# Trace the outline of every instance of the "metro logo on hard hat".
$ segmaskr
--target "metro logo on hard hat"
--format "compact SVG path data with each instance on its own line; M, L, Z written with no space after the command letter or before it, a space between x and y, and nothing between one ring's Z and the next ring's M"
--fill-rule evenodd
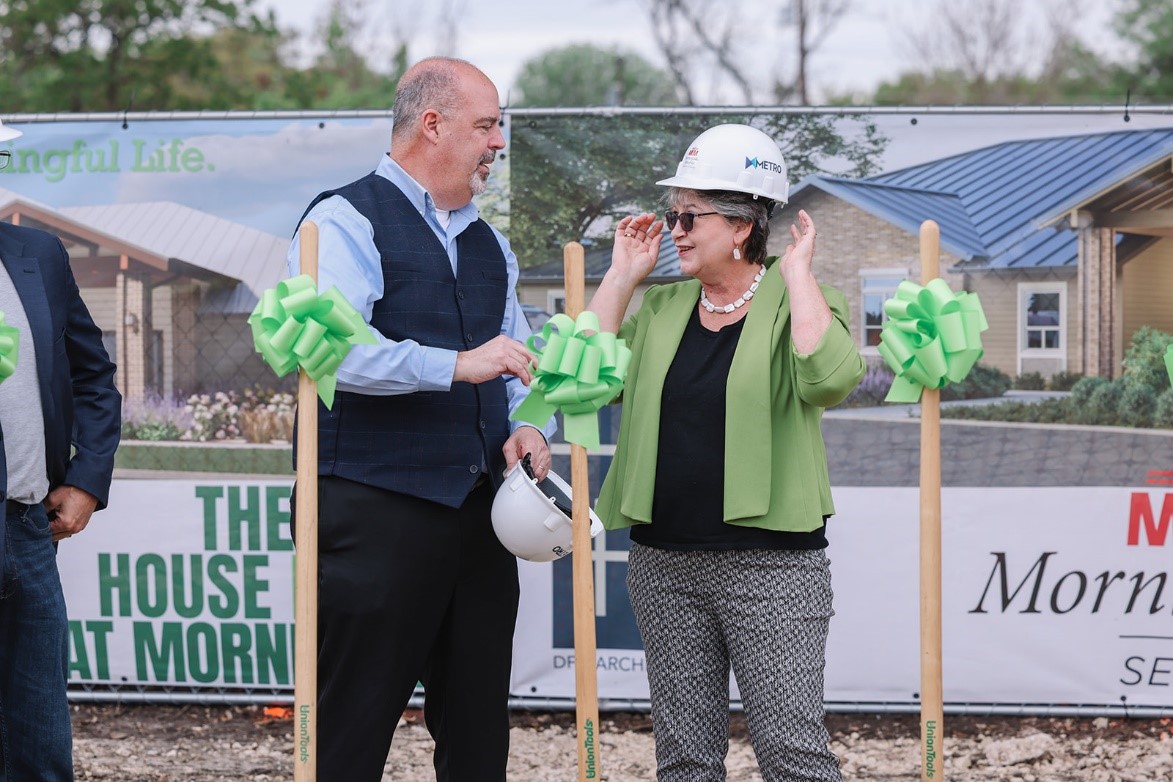
M763 168L778 173L784 173L783 167L776 163L766 160L760 160L756 157L752 158L746 157L745 169L754 168L754 169Z

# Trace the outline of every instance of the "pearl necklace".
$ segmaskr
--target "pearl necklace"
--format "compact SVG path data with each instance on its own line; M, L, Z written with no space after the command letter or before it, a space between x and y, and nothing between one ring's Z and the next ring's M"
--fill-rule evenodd
M722 306L716 306L709 301L703 286L701 292L700 303L708 313L717 313L728 314L745 305L748 301L752 299L765 273L765 267L761 266L755 277L753 282L747 291L733 303Z

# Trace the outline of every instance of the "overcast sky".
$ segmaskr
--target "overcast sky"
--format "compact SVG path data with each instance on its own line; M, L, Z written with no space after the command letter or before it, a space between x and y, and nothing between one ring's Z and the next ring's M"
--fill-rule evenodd
M644 6L637 0L578 0L572 3L547 0L495 0L491 3L471 0L350 0L366 4L369 13L368 44L373 51L392 37L389 33L396 27L412 32L411 59L438 53L436 9L447 4L464 9L454 52L480 66L497 85L504 101L523 62L544 50L569 43L618 44L660 64ZM829 93L870 92L878 83L921 64L901 29L923 29L929 23L932 10L951 0L851 0L853 4L814 56L810 66L814 103L825 99ZM739 56L760 64L764 75L777 66L793 69L793 42L766 40L779 29L770 19L755 28L765 33L756 40L741 41ZM305 32L313 30L329 6L328 0L259 0L258 6L275 11L280 25ZM1117 0L1075 0L1082 5L1077 28L1095 51L1113 51L1114 40L1104 38ZM1024 23L1039 17L1047 0L1020 0ZM742 7L778 9L778 1L747 0ZM705 102L743 102L730 95L717 95ZM704 96L714 94L703 88L696 92Z

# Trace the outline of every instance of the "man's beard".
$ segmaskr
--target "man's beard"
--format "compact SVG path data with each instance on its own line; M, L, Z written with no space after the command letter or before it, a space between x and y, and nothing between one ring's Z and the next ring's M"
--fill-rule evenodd
M470 177L469 184L471 192L474 197L480 195L486 191L487 187L487 175L482 177L478 171L474 171Z
M487 188L487 183L488 173L481 175L479 171L479 165L491 165L495 158L495 154L490 154L484 155L478 163L478 168L473 171L470 177L469 183L471 192L474 197L484 193Z

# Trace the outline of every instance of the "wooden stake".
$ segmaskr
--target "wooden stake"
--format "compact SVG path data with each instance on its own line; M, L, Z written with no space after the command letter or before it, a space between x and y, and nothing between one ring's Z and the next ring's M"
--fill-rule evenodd
M574 622L576 688L576 714L579 781L584 782L601 779L598 757L598 726L599 722L596 653L595 599L593 577L592 540L590 534L590 492L587 453L585 446L571 444L573 618ZM584 274L584 251L581 243L571 242L564 246L565 303L566 314L576 319L585 307Z
M294 782L316 782L316 760L317 620L318 606L317 576L318 564L318 404L316 382L301 369L299 376L297 418L297 469L295 489L296 547L295 632L295 723ZM316 286L318 273L318 227L312 221L304 221L300 229L300 272L312 276Z
M921 409L920 494L920 619L921 643L921 726L922 782L940 782L943 778L943 738L941 554L941 482L940 393L938 389L925 389L922 394ZM922 222L920 233L920 256L922 285L939 276L939 227L933 220Z

